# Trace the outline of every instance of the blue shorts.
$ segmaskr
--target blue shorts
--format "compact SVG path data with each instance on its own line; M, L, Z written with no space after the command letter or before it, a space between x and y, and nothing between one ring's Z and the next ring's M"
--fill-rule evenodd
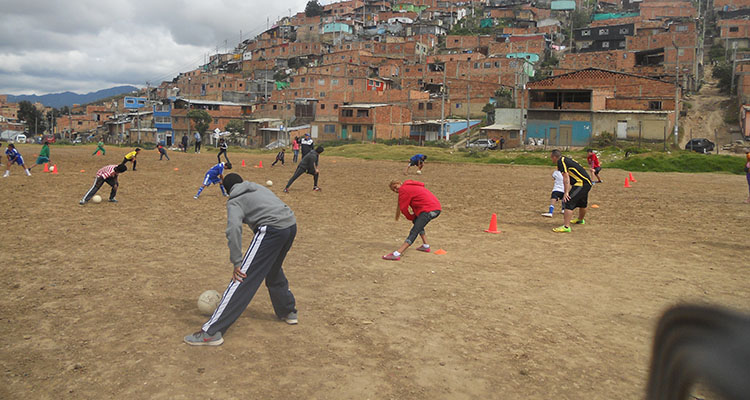
M39 156L36 161L36 164L39 165L50 162L48 157Z
M213 176L209 174L206 174L203 181L203 185L208 186L211 184L219 184L221 183L221 179L217 176Z
M11 166L14 162L15 163L20 166L25 164L23 159L20 155L14 159L10 164Z

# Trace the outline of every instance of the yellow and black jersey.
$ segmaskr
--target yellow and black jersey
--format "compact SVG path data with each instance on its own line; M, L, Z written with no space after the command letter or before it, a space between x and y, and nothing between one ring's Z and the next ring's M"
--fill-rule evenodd
M557 165L558 169L562 173L567 173L569 174L571 186L582 186L586 185L591 186L591 182L590 178L585 169L580 166L576 161L570 158L566 157L561 157L558 161Z

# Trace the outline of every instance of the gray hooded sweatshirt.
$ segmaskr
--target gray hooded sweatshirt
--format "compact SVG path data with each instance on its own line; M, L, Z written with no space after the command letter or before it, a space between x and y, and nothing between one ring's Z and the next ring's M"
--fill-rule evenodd
M230 197L227 202L227 223L226 234L232 265L237 266L241 264L243 259L242 244L242 224L246 223L254 231L261 226L267 226L279 229L287 228L296 224L296 219L292 210L270 190L261 185L248 181L244 181L231 187Z

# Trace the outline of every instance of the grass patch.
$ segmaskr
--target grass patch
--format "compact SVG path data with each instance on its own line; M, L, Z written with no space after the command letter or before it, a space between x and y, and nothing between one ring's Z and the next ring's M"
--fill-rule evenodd
M686 172L690 173L705 172L719 172L735 174L744 174L744 162L743 158L728 155L702 154L683 152L676 154L655 154L651 153L644 155L632 156L627 159L616 160L609 163L606 167L618 168L631 171L646 172Z

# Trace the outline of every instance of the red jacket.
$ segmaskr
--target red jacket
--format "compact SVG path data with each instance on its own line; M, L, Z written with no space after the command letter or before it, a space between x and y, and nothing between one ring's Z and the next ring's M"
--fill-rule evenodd
M407 179L400 187L398 191L398 197L399 207L403 215L409 220L414 220L417 216L423 212L427 212L441 210L441 205L439 201L429 190L425 188L424 183ZM411 207L413 214L409 211L409 207Z
M589 164L592 168L598 168L600 167L600 163L598 157L597 158L596 154L592 153L591 155L587 156L587 160Z

